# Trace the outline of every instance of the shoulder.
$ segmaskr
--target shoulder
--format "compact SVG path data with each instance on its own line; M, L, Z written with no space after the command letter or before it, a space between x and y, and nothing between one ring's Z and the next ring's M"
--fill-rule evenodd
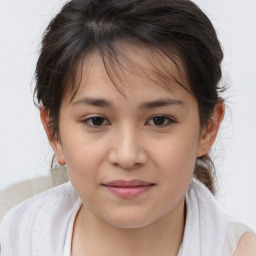
M239 240L238 244L235 251L234 256L256 256L256 234L248 232L247 232L243 234Z
M43 192L28 199L18 205L7 212L2 221L1 224L6 222L6 221L14 218L23 219L26 215L34 216L38 216L39 213L50 212L56 210L60 207L68 208L72 206L77 199L77 196L70 182L66 183L48 190Z
M51 204L55 201L60 201L66 198L68 203L75 195L75 193L70 182L67 182L63 184L47 190L38 194L33 196L14 207L9 211L8 211L7 215L13 212L23 210L28 210L35 207L37 205L41 207L42 207L42 203Z
M252 256L256 255L256 236L250 228L243 224L238 222L229 222L227 226L225 241L223 252L223 256L229 255L233 255L237 256L241 255L245 256L248 255Z
M64 184L51 189L46 191L31 198L27 200L10 210L4 217L1 223L0 230L0 239L1 247L4 243L6 245L11 244L20 243L21 240L25 242L24 238L28 240L36 234L41 234L43 229L47 232L51 231L53 224L53 219L56 224L53 228L57 229L61 226L65 219L67 214L69 213L74 206L78 198L70 182ZM23 237L27 235L27 238Z

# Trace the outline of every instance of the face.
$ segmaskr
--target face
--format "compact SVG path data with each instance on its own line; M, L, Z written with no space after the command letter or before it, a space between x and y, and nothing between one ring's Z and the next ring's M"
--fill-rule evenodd
M96 53L87 57L79 90L70 103L72 93L67 92L61 106L59 124L59 140L51 142L56 154L58 162L66 165L71 182L77 193L84 203L83 208L97 219L116 227L125 228L134 228L143 227L174 213L178 209L183 209L185 193L192 176L197 156L201 154L203 148L197 102L193 95L177 84L173 84L171 91L160 86L155 80L140 75L131 69L126 69L118 81L121 92L116 89L106 72L100 56ZM134 49L128 54L144 67L149 65L146 57L147 53L138 55ZM172 66L172 75L179 76L176 67Z

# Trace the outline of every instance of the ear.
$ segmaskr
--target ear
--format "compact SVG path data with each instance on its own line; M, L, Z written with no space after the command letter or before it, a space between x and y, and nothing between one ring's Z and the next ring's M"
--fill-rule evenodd
M221 123L224 117L225 111L225 105L223 100L220 100L218 104L215 107L206 127L203 130L200 137L199 142L198 148L197 157L203 156L209 152L215 140Z
M50 144L52 148L55 153L55 155L57 162L61 165L65 165L65 160L63 152L62 144L61 143L60 138L55 135L53 135L53 131L51 129L50 122L49 111L46 110L44 106L43 105L40 109L40 117L44 128L48 138Z

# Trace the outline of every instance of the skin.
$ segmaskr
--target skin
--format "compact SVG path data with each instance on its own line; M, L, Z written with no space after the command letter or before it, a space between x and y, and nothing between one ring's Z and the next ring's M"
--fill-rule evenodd
M256 254L256 235L252 233L246 232L248 233L243 234L240 239L238 243L237 247L233 255L234 256L255 256Z
M207 126L203 130L200 126L197 101L191 93L173 82L171 91L159 86L160 81L138 74L137 69L128 68L121 72L122 78L118 80L122 93L117 90L107 74L101 59L96 52L86 57L86 61L83 67L81 85L76 95L70 103L73 92L67 91L61 105L59 124L59 134L58 138L53 138L49 126L49 114L41 108L41 118L58 162L66 165L71 182L77 193L82 200L83 204L76 218L73 232L72 247L72 255L123 255L176 255L183 237L185 218L185 193L191 180L196 158L205 154L209 151L216 137L219 127L224 115L224 102L217 104ZM107 190L102 184L117 179L126 180L136 179L146 181L154 184L150 190L134 198L128 199L122 199ZM125 48L129 55L142 69L150 70L151 66L148 57L152 52L135 46L130 46ZM98 116L103 118L103 123L95 127L92 121L91 116ZM179 74L175 66L168 62L173 75L180 80ZM103 99L110 104L98 104L89 99ZM154 121L156 116L162 116L160 124ZM189 89L188 83L184 77L182 83ZM161 107L151 103L161 101Z

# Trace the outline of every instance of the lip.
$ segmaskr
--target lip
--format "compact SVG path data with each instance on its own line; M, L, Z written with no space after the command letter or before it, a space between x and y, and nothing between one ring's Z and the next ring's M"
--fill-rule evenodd
M124 199L128 199L132 198L137 197L142 194L150 190L155 184L140 180L128 180L130 181L122 180L115 180L102 184L102 185L111 192L117 196Z
M154 184L152 183L140 180L116 180L112 181L102 184L107 186L124 187L131 187L146 186Z

